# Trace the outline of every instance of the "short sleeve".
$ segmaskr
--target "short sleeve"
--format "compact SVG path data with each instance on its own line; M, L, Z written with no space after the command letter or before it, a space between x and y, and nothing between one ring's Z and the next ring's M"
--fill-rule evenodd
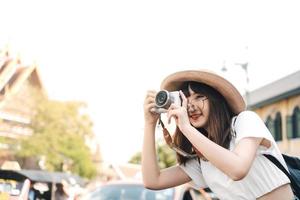
M198 159L191 159L187 161L185 165L181 164L182 165L179 165L187 175L191 178L193 183L193 187L197 189L201 188L205 188L208 187L204 179L201 168L200 164L198 161Z
M235 140L236 145L242 138L249 137L254 137L268 139L266 140L270 141L271 146L268 148L260 145L256 153L261 155L264 154L269 154L273 156L279 160L287 170L287 166L277 145L272 135L266 126L263 121L255 112L251 111L243 111L237 116L232 128L235 130L236 137Z
M271 145L269 148L260 145L258 148L257 154L274 154L276 155L280 153L280 152L274 139L272 135L262 119L254 112L252 111L242 111L236 118L233 129L235 130L236 137L235 140L236 145L240 140L244 138L249 137L263 138L269 141Z
M242 111L236 118L236 120L234 124L234 131L235 129L236 138L235 142L237 143L242 139L247 137L251 137L262 138L266 139L271 143L271 147L267 150L271 150L273 148L275 141L272 135L266 126L263 121L255 112L251 111ZM259 150L266 150L268 149L267 148L260 146ZM266 153L268 152L263 152Z

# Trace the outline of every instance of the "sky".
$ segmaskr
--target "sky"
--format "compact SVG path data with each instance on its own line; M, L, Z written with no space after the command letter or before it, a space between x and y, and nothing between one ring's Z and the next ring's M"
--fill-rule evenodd
M159 90L160 83L164 77L176 71L190 69L209 69L221 74L233 82L242 93L247 89L251 91L277 80L294 72L300 70L300 31L298 27L300 22L299 1L279 0L235 0L212 0L208 1L200 0L181 1L177 0L105 0L75 0L27 1L4 0L0 1L0 49L8 47L12 53L20 56L23 63L37 63L49 98L63 100L79 100L88 103L88 111L94 123L94 131L97 136L105 162L124 163L142 148L143 128L143 103L147 89ZM248 73L250 81L247 86L245 72L237 63L248 62ZM226 72L220 71L223 66L227 68Z

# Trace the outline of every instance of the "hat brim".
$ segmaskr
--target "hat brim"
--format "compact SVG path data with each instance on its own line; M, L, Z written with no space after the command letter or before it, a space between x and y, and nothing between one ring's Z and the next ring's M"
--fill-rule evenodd
M189 81L193 81L202 83L206 84L210 86L216 90L222 95L223 95L231 109L233 113L238 114L246 109L246 105L244 99L236 88L228 81L215 73L207 71L201 70L189 70L185 71L182 71L174 73L166 77L161 84L161 88L170 91L174 91L178 90L181 86L183 82Z

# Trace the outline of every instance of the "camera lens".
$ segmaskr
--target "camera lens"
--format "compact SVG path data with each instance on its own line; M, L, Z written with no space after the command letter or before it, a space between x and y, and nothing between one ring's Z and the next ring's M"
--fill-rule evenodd
M166 103L168 100L168 95L167 91L159 91L156 96L155 101L156 105L159 107L163 107Z

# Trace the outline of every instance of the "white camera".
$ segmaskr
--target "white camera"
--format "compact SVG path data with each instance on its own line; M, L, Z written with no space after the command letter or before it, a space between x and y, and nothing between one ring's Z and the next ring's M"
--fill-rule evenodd
M176 91L170 92L166 90L162 90L157 93L155 98L155 102L157 109L156 109L158 113L166 112L166 111L170 106L173 103L179 106L181 106L181 98L179 92L180 91Z

